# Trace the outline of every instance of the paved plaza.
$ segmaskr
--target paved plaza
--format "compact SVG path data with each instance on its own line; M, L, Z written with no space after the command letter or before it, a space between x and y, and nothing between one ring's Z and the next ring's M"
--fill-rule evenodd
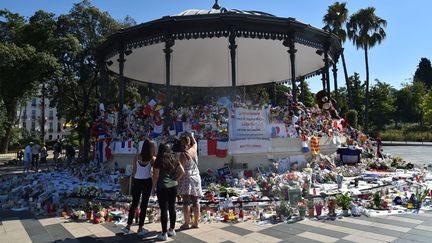
M246 242L250 243L257 242L359 242L363 243L374 242L431 242L432 232L432 214L425 213L417 215L411 214L376 217L347 217L333 221L320 221L308 219L294 223L265 224L261 225L257 223L245 222L235 224L217 223L202 224L199 229L194 229L178 231L176 236L167 240L171 242ZM119 232L122 227L110 222L101 224L93 224L85 222L70 222L62 218L35 218L31 213L23 212L0 211L0 242L18 243L35 242L75 242L79 243L90 242L154 242L161 225L157 223L146 225L150 231L147 237L140 237L135 234L123 235ZM137 227L133 225L132 230L136 231Z
M351 217L329 221L306 220L291 224L282 223L260 225L256 223L246 222L231 225L223 223L202 224L200 228L182 231L178 231L176 236L168 241L176 242L306 242L431 242L432 232L432 214L404 214L400 215L373 217L363 217L357 218ZM150 231L149 235L144 238L139 237L134 234L124 236L120 232L121 226L117 226L113 223L95 224L84 222L73 222L60 218L37 218L29 212L0 211L0 243L51 242L154 242L157 234L160 230L160 224L145 225ZM432 146L386 146L384 149L386 153L402 156L405 160L420 164L427 163L428 156L432 151ZM20 173L23 168L12 166L1 166L0 170L2 175ZM136 231L137 225L131 228Z

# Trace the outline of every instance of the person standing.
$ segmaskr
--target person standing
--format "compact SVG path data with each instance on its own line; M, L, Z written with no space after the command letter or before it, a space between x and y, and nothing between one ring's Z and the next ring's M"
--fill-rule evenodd
M199 228L198 223L200 214L200 210L199 199L202 196L201 179L199 171L198 164L197 144L192 134L186 134L181 137L180 140L182 152L180 154L180 161L185 171L185 175L179 182L179 187L178 194L182 196L183 202L183 211L185 223L179 228L184 229L189 229L191 221L190 212L190 206L192 203L192 207L194 216L191 228Z
M30 165L32 161L32 149L33 143L31 142L25 147L23 161L24 169L24 173L28 173L30 169Z
M157 237L158 240L165 241L169 238L167 237L176 235L175 229L176 215L175 206L177 191L178 180L184 175L184 170L181 164L175 156L168 144L161 143L159 147L157 157L155 163L153 175L153 192L156 192L160 209L160 218L162 230L160 234ZM168 216L167 211L169 211L170 223L170 228L168 229Z
M143 236L149 232L143 228L147 210L148 203L152 188L152 168L154 164L156 157L156 146L154 142L149 140L145 140L142 147L141 152L134 158L133 165L132 173L133 177L132 188L132 205L130 206L127 225L126 227L122 229L123 233L127 234L130 230L134 217L136 209L141 198L140 210L139 219L139 227L137 233L138 235Z
M23 157L23 152L20 148L17 152L17 157L18 161L17 159L17 165L22 163Z
M47 159L48 155L47 149L45 145L44 144L40 150L40 162L41 164L44 163L46 164L47 163Z
M41 148L39 144L36 142L32 147L32 169L36 171L38 171L39 167L39 158L40 148Z
M66 157L67 165L69 165L73 162L75 155L75 151L74 147L70 144L69 143L66 147Z
M57 166L57 164L59 159L62 151L62 146L59 140L57 140L53 147L54 153L54 161Z

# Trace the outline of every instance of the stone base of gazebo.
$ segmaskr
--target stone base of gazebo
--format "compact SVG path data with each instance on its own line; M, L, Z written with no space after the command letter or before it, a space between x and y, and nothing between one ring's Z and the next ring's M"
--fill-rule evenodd
M240 171L247 170L254 170L258 167L266 167L271 165L271 161L275 161L279 159L290 158L291 162L299 161L299 167L303 167L305 159L311 156L311 153L302 153L301 143L298 138L276 138L270 140L271 147L269 147L268 152L247 153L241 154L232 154L222 158L214 156L199 156L199 168L202 173L210 169L215 171L227 165L230 167L232 173L236 174ZM112 158L108 161L107 166L113 168L116 161L118 164L119 168L125 168L132 165L133 158L135 154L127 153L113 153ZM330 154L335 153L338 147L327 137L322 137L320 140L321 154Z

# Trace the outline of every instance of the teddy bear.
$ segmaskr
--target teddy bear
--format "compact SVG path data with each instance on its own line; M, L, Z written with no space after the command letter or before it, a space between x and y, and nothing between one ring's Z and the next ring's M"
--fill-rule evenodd
M337 105L336 101L332 98L329 99L325 90L320 90L322 91L317 92L315 96L316 102L317 103L319 108L325 112L330 112L332 118L336 119L340 119L340 118L337 111Z

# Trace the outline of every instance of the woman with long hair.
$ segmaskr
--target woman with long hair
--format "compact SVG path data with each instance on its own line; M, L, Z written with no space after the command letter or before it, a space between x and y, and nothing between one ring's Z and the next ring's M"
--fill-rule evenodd
M184 170L175 155L171 150L171 147L167 144L162 143L159 147L157 156L154 167L153 180L153 192L156 192L160 209L162 232L157 237L158 240L166 241L168 236L175 236L176 234L174 229L176 220L175 202L176 202L178 180L184 175ZM167 229L168 219L167 213L169 210L170 224L169 230Z
M137 233L138 235L143 236L149 232L143 228L149 199L151 193L152 187L152 168L155 162L156 156L156 146L154 142L149 140L145 140L142 147L140 154L136 155L133 161L133 168L132 173L133 177L132 186L132 203L129 210L128 222L126 227L121 230L126 234L129 233L131 225L133 221L136 209L141 198L140 210L139 219L139 227Z
M201 180L200 173L198 168L198 164L197 143L194 138L192 134L188 133L180 137L181 148L182 152L181 151L179 159L185 171L185 175L179 182L179 188L178 193L183 198L183 204L184 224L179 228L183 229L194 228L199 228L198 223L200 215L200 210L199 199L202 195ZM194 217L191 227L190 205L192 205L193 213Z

